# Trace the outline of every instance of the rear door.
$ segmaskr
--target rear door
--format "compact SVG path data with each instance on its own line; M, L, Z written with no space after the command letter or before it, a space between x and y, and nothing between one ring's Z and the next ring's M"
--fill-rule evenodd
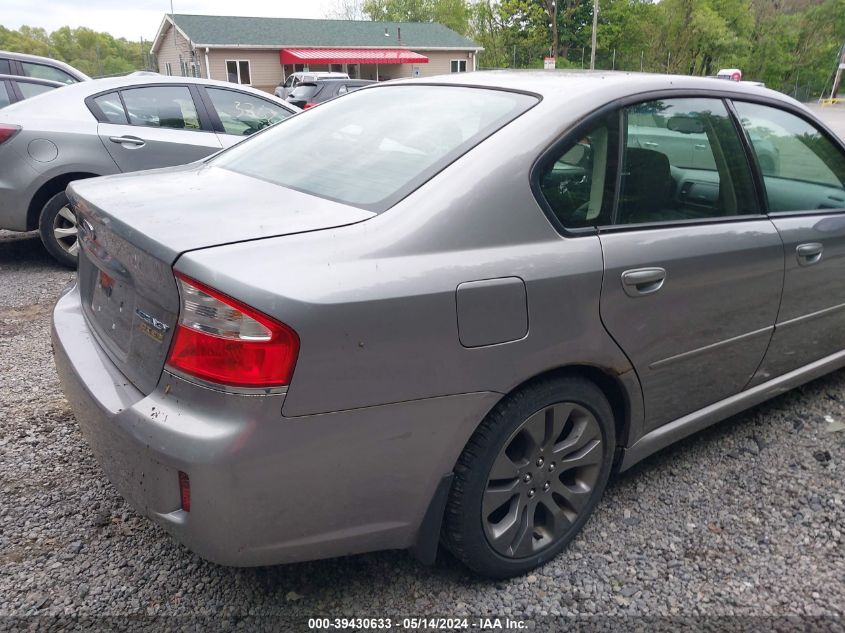
M98 133L104 145L122 172L127 172L189 163L203 158L221 149L222 145L207 121L207 114L195 102L191 89L186 85L173 84L134 87L89 98L89 105L99 120Z
M223 148L229 147L258 131L281 121L291 115L292 111L272 101L242 91L207 86L201 88L206 108L210 115L212 124Z
M629 357L639 376L643 389L647 430L651 429L739 392L748 384L763 358L773 330L783 284L783 247L773 223L760 212L746 155L737 130L724 103L720 99L680 98L639 103L623 110L620 125L623 136L618 198L609 225L599 230L605 265L600 311L605 327ZM651 135L658 144L645 146L629 132L640 133L645 112L655 119L660 135ZM703 160L699 155L703 143L710 155Z
M733 102L760 165L770 216L783 241L785 253L785 276L783 297L772 342L763 364L755 377L755 383L763 382L845 348L845 155L842 145L808 119L778 108L746 102Z

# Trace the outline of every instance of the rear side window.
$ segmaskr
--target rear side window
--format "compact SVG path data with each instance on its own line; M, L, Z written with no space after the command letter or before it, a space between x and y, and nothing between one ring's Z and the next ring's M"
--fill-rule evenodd
M52 80L68 84L76 83L78 80L68 73L64 71L54 67L42 64L26 62L20 62L23 69L23 75L35 78Z
M207 88L207 92L224 128L225 133L241 136L249 135L282 120L291 114L280 106L250 94L223 89Z
M308 100L318 92L318 86L311 84L299 84L292 92L290 96L296 100Z
M18 81L17 84L20 91L25 100L27 99L49 91L54 90L53 86L46 85L23 81Z
M189 89L184 86L155 86L129 89L121 91L130 123L134 125L163 128L196 130L200 128L198 117L195 105Z
M763 175L770 211L792 211L843 207L845 198L845 158L840 149L817 128L798 116L776 108L744 102L735 102L735 107L751 143Z
M610 224L617 157L619 112L607 116L574 143L568 146L542 169L539 182L542 193L560 223L568 229Z
M11 101L11 98L7 88L7 85L5 81L0 81L0 108L10 105Z
M378 212L384 211L462 154L536 103L536 97L519 93L453 86L403 86L382 87L356 92L294 117L249 141L235 146L212 159L211 164L311 194Z
M0 59L0 74L11 74L11 70L10 63L8 59Z
M109 123L118 124L128 124L128 120L120 98L117 92L113 92L95 97L94 101Z

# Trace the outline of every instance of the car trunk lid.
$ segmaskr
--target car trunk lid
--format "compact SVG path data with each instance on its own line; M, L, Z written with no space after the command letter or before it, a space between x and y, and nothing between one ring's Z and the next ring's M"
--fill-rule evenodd
M337 227L369 219L373 213L298 192L220 168L192 164L187 167L79 181L68 187L68 194L79 221L79 282L85 316L101 347L135 387L147 394L155 388L164 366L179 313L179 294L171 266L183 252L232 243ZM184 190L183 196L173 196L173 191Z

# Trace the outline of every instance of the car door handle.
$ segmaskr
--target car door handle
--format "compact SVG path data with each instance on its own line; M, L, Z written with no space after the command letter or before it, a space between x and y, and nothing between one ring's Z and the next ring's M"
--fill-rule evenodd
M642 143L647 147L658 147L659 145L660 144L656 142L646 141Z
M129 145L139 147L145 145L145 141L137 137L131 136L112 136L108 138L111 142L124 145Z
M623 272L621 276L624 291L628 296L637 297L651 294L660 290L665 282L666 276L666 270L658 267L646 268L630 270Z
M801 244L796 247L796 255L799 265L806 266L818 263L821 259L823 251L823 244L815 242L817 243L809 243Z

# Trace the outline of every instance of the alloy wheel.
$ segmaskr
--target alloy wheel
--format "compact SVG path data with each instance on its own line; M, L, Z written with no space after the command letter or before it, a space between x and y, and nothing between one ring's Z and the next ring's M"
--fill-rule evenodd
M57 244L66 252L70 255L77 256L79 248L79 243L77 237L78 230L76 218L70 207L66 205L59 210L54 219L53 224L53 235Z
M600 477L603 459L602 434L597 418L586 408L576 403L564 402L546 407L534 413L521 424L504 444L491 468L482 500L482 518L484 530L489 543L498 554L509 558L523 558L533 555L565 537L591 498Z

